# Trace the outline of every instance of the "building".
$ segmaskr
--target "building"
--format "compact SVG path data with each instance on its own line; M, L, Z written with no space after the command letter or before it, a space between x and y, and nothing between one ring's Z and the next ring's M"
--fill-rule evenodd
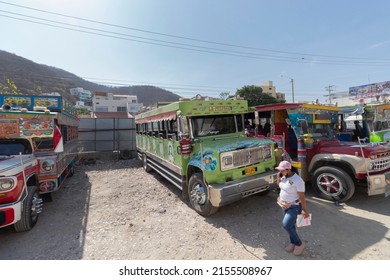
M44 93L41 95L48 96L61 96L61 94L57 92L52 92L50 93Z
M105 92L95 92L92 99L92 109L94 113L94 116L112 115L116 117L120 115L126 118L133 117L139 111L142 106L138 101L137 96L133 95L122 95ZM102 113L111 113L109 114L100 114Z
M262 88L263 93L269 94L270 95L275 98L279 100L285 100L285 94L283 93L276 92L276 87L274 86L272 81L266 81L268 82L264 82L260 87Z
M78 87L76 88L71 88L70 91L71 95L76 97L81 101L83 101L88 104L91 101L92 95L91 91L83 89L84 88Z

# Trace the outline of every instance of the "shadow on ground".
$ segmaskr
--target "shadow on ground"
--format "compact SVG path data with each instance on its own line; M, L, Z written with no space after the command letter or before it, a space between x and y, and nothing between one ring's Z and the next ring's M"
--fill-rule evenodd
M284 247L288 244L288 235L281 226L282 215L280 207L276 204L277 192L274 191L263 197L253 196L231 205L223 207L214 216L207 218L207 221L217 227L225 228L231 236L252 254L255 258L272 260L291 259L349 260L354 258L361 252L384 239L389 230L387 225L368 216L360 216L353 213L355 211L363 212L360 210L373 211L389 216L390 199L382 197L368 197L363 194L358 194L345 204L339 205L316 197L310 189L306 192L309 211L313 214L312 226L298 229L298 233L307 246L302 257L297 257L284 251ZM266 256L257 255L256 248L264 248Z
M0 251L0 259L19 260L17 259L30 260L79 259L82 257L84 241L85 227L87 221L90 190L90 183L86 180L80 180L87 177L84 172L77 170L74 176L68 179L60 189L51 195L51 201L45 201L44 206L44 210L34 228L30 231L18 233L14 232L12 226L0 229L0 238L1 242Z

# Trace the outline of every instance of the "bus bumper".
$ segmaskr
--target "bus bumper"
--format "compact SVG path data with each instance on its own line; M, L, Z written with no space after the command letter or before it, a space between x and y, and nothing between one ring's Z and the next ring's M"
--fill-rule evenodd
M263 173L236 181L229 182L219 185L209 184L209 195L211 204L215 207L218 207L229 204L233 202L254 194L269 190L271 184L273 184L276 180L277 171L268 171L270 172Z
M19 202L12 204L4 205L0 207L0 228L8 226L13 224L17 222L21 219L22 203L20 200Z
M367 179L368 183L368 195L370 196L375 195L384 194L385 196L386 197L390 195L390 171L383 174L374 175L370 175Z

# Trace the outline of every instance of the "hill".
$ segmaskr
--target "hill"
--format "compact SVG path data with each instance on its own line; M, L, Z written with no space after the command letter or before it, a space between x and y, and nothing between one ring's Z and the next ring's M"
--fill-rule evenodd
M92 92L97 91L110 92L120 94L136 95L138 98L138 102L142 103L146 106L155 104L159 101L176 101L181 97L173 93L155 86L145 85L122 87L111 87L94 83L83 79L71 73L55 67L39 64L25 58L0 50L0 84L5 85L7 84L6 80L9 79L13 81L21 94L32 95L41 95L42 93L57 92L69 100L74 101L74 97L70 96L69 88L81 87Z

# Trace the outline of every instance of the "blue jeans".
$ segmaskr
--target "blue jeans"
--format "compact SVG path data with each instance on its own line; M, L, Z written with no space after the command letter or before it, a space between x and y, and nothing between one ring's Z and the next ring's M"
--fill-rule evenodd
M302 242L299 237L296 230L296 225L297 215L301 213L302 209L300 204L298 205L293 205L288 209L283 211L284 214L282 224L283 228L288 232L290 238L290 242L295 245L299 247L302 243Z

